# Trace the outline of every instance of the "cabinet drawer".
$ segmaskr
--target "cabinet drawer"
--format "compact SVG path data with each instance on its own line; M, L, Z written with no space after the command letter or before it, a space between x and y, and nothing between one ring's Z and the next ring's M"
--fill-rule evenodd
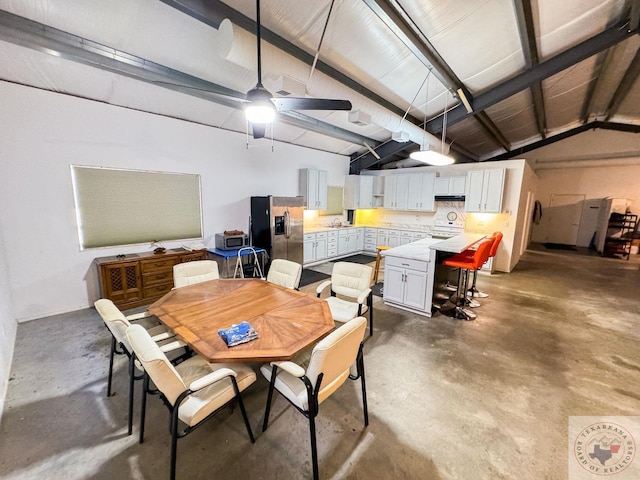
M385 256L385 265L390 266L394 266L400 268L404 268L418 271L427 272L428 262L424 261L403 258L391 256Z
M315 241L316 237L316 234L314 233L310 233L308 234L304 234L303 239L305 241Z
M144 287L144 297L152 297L161 296L170 291L173 286L173 282L157 285L146 287Z
M326 239L327 237L327 232L325 231L321 231L323 232L319 232L315 233L316 238L319 239Z
M335 231L326 232L327 238L329 239L333 238L337 238L338 234L338 232L334 230Z
M142 271L144 273L152 272L156 270L172 270L173 266L179 262L179 258L175 257L168 258L157 259L147 260L143 260L140 262Z
M159 271L152 273L143 274L143 283L144 287L160 284L173 282L173 270L169 271Z
M206 255L206 251L199 251L201 252L196 252L188 254L182 255L180 258L180 262L182 263L186 262L203 260L207 259Z
M330 248L327 249L327 256L329 257L333 257L338 255L338 253L337 246Z

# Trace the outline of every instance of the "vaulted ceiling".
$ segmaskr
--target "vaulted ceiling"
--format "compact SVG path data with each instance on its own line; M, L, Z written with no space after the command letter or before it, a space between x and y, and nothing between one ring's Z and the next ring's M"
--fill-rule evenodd
M353 111L280 111L272 131L264 139L247 138L248 147L276 140L351 156L352 171L412 165L408 154L429 144L432 149L449 150L459 163L527 157L527 152L591 132L615 132L617 139L624 137L622 156L640 156L640 0L485 0L472 2L421 0L261 0L262 76L264 86L273 94L351 100ZM242 110L246 93L257 84L256 0L113 0L109 1L35 0L28 2L0 1L0 79L239 132L248 131Z

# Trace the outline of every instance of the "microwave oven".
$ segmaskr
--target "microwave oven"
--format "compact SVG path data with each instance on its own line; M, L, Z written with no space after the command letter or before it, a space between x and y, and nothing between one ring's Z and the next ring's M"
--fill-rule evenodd
M233 235L215 234L215 248L222 250L231 250L243 247L248 246L248 235L246 234Z

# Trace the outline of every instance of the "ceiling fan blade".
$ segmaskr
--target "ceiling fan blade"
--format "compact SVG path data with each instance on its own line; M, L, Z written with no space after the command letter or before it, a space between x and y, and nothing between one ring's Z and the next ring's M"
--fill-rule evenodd
M284 97L280 97L276 98L271 98L277 110L281 111L286 110L351 110L352 106L351 102L347 100L324 99L312 98Z
M265 136L266 128L266 124L251 123L251 127L252 125L253 138L256 139L262 138Z

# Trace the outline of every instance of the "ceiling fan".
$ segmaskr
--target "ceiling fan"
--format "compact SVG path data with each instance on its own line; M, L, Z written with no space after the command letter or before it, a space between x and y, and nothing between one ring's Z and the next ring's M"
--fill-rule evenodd
M257 83L255 87L246 93L247 104L244 108L246 117L252 128L253 138L257 139L264 137L267 125L271 123L275 118L276 111L297 110L351 110L352 106L351 102L347 100L324 99L297 97L282 97L274 98L270 92L264 88L262 83L261 60L261 33L260 10L260 0L256 0L256 26L257 48Z

